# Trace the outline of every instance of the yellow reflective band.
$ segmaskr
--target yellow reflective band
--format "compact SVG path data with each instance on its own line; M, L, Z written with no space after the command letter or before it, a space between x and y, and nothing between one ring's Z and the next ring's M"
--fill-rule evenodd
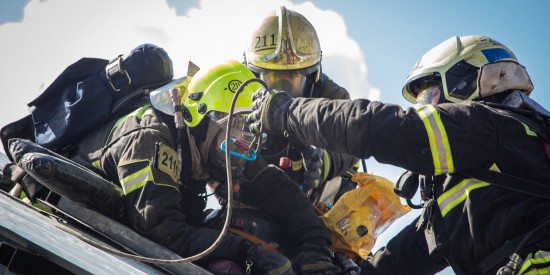
M454 166L450 147L445 129L438 113L432 105L415 105L414 107L422 120L426 129L428 135L434 166L434 175L439 175L447 173L454 173Z
M526 273L519 273L517 274L528 275L546 275L550 274L550 267L546 267L544 268L536 268Z
M123 194L126 195L138 189L143 187L147 181L153 181L153 177L151 168L152 167L148 166L122 179L121 180L120 182L123 190Z
M538 267L535 265L542 265L546 266L550 261L550 252L546 251L538 251L534 257L530 253L522 265L520 270L517 274L550 274L550 267Z
M144 106L139 108L124 116L117 120L117 121L113 127L113 129L118 127L123 121L130 117L136 116L139 119L141 119L144 115L153 113L153 110L151 105L146 105Z
M119 118L115 124L114 124L109 133L108 137L112 136L114 130L119 126L128 118L134 116L139 117L137 118L141 120L142 116L146 114L152 114L153 112L152 106L148 104L135 110L128 114ZM108 139L105 141L107 142L110 140ZM103 145L106 146L106 145L107 144Z
M330 166L331 162L330 157L326 152L323 152L323 166L324 172L322 176L322 179L325 180L329 177L328 176L330 170Z
M478 188L485 187L490 185L489 183L480 181L475 179L464 179L458 184L452 188L448 190L438 197L437 202L443 217L451 210L458 205L463 202L471 191ZM496 164L493 164L489 169L496 172L500 172L500 170Z
M526 134L530 136L537 137L538 137L537 133L531 130L526 124L522 123L522 124L524 127L526 131Z
M523 274L525 275L546 275L550 274L550 267L545 267L547 268L538 268L530 271L526 273Z
M475 179L465 179L455 186L438 197L437 202L439 206L442 215L444 218L446 214L455 207L465 201L465 200L471 191L478 188L489 186L489 184L485 182L479 181Z
M100 170L103 170L101 164L101 160L99 160L101 159L97 160L93 162L92 161L92 166Z
M292 161L291 166L293 171L297 171L301 169L302 169L303 165L303 162L301 158L300 160L296 161Z
M544 251L538 251L533 258L532 262L535 264L542 264L550 262L550 252Z
M528 274L532 272L534 271L532 270L529 272L525 273L532 265L531 258L532 260L532 254L530 253L526 258L521 266L520 271L519 269L518 274Z

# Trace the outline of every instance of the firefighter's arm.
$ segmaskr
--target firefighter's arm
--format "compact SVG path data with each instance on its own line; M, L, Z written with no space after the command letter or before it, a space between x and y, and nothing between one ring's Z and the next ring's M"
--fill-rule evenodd
M260 129L270 131L287 132L306 144L310 144L330 151L349 154L364 159L374 156L378 162L392 164L422 174L442 174L472 167L484 167L492 164L499 142L498 129L489 111L474 104L444 104L436 106L427 105L404 110L397 105L374 102L365 99L347 100L339 100L300 98L293 99L278 93L258 97L254 103L255 111L247 117L252 124L251 131ZM281 119L278 115L287 119Z
M424 230L416 229L417 218L412 223L407 226L389 241L387 245L381 248L372 256L370 256L360 264L362 270L366 274L436 274L445 268L448 264L444 258L436 259L429 254L426 242Z

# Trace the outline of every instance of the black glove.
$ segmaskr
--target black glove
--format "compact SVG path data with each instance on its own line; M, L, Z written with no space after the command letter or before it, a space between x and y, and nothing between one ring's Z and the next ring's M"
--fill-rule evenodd
M263 130L265 131L282 132L286 131L287 111L293 99L292 97L285 92L268 91L262 88L253 94L253 112L247 116L246 121L249 125L249 130L253 133L259 133Z
M246 274L295 274L292 269L292 265L288 258L278 253L269 251L264 248L258 244L254 244L247 242L251 245L245 245L246 249L245 256L245 270Z
M301 152L303 159L305 169L304 178L304 184L310 189L314 189L314 190L323 186L322 183L327 179L330 168L330 158L328 154L325 150L313 146L309 146L308 150Z
M310 275L316 274L331 275L340 274L342 270L337 266L332 263L332 258L334 257L334 253L329 246L318 245L314 244L302 244L300 247L300 251L298 255L294 258L293 263L294 268L299 271L299 274L312 274Z
M302 156L303 161L305 170L304 175L304 184L307 191L312 189L314 190L323 186L322 183L327 179L330 168L330 157L326 151L322 149L313 146L307 145L298 140L292 135L288 135L287 137L290 143L295 148L299 151Z

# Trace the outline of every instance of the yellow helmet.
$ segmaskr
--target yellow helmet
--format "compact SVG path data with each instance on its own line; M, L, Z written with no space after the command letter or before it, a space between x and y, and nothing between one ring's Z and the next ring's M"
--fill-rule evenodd
M457 102L474 100L512 89L520 89L529 94L533 88L532 83L524 67L519 64L516 57L512 51L504 45L489 37L478 35L451 37L430 50L419 59L411 71L402 90L402 94L407 101L414 103L419 89L414 88L422 87L422 83L433 81L441 83L444 98L449 102ZM493 73L497 71L509 73L511 78L499 80ZM498 64L492 67L488 64ZM494 83L499 81L502 83Z
M247 66L266 82L271 89L277 89L285 91L294 96L303 96L306 88L319 80L321 69L321 48L315 28L304 16L297 12L289 10L283 6L270 13L253 33L245 52L245 59Z
M188 96L182 98L182 102L184 111L183 117L186 124L190 127L194 127L198 125L207 114L216 114L224 116L229 113L234 94L244 81L251 79L256 77L245 65L237 61L229 60L208 68L201 69L193 77L188 86ZM250 112L252 107L252 94L263 86L257 82L252 82L245 87L238 97L234 109L234 113L246 112Z

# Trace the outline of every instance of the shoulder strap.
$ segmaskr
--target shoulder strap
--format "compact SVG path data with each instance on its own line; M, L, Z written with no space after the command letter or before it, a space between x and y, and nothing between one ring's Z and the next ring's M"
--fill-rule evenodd
M512 175L489 170L485 169L477 168L472 168L460 172L468 177L477 179L501 187L524 193L535 196L541 197L546 199L550 199L550 185L546 185L518 177Z
M190 142L186 126L175 130L178 132L176 141L182 145L178 145L178 148L181 148L181 153L180 151L182 162L182 170L180 173L180 181L184 183L188 182L191 178L192 170L192 161L191 153Z
M230 227L226 230L232 233L240 236L254 243L259 244L265 249L269 251L281 254L276 248L270 245L270 244L255 236L238 229L236 228Z
M548 115L546 110L541 107L540 106L538 110L534 109L519 108L502 104L495 103L489 102L482 102L485 104L493 108L499 112L504 113L514 118L528 126L531 130L535 132L545 141L550 143L550 115Z

